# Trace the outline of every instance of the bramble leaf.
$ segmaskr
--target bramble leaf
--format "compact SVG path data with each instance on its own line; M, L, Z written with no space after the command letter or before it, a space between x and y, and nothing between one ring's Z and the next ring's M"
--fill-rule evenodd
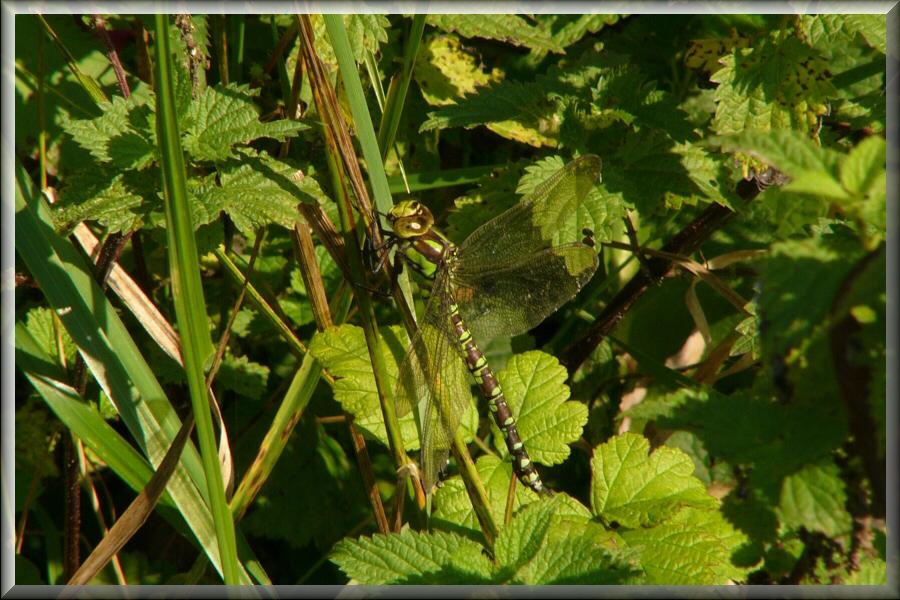
M693 476L694 465L690 457L679 450L661 446L651 453L648 439L631 432L618 436L596 448L591 463L593 475L591 489L592 512L607 523L616 522L627 528L648 527L660 523L684 507L708 508L716 506L716 501L708 495L702 483Z
M718 510L686 507L664 522L649 528L639 528L621 532L622 539L639 553L639 561L651 584L670 585L723 585L746 578L748 569L733 565L733 555L747 538L730 525Z
M346 411L354 415L356 425L387 446L388 440L366 343L361 328L353 325L342 325L317 334L310 343L310 352L336 379L333 389L335 398ZM389 386L394 389L398 374L398 364L402 359L407 345L406 336L401 327L395 326L380 330L384 345L381 351L386 360ZM412 411L400 419L401 432L406 450L414 450L420 446ZM477 413L473 403L461 419L461 428L467 441L472 439L473 432L477 429Z
M506 506L512 475L512 463L492 455L483 455L476 460L476 468L487 494L489 509L496 523L502 523L505 517ZM476 531L478 530L478 522L463 482L459 476L453 476L444 481L443 486L438 489L435 495L437 508L434 515L435 520L446 521ZM537 494L517 481L513 506L513 511L537 499Z
M782 485L779 512L780 521L791 530L797 531L801 528L811 531L818 531L832 538L848 534L851 528L851 516L845 509L846 497L845 486L837 466L831 460L810 465L785 479Z
M511 357L506 366L498 375L508 403L516 419L519 432L532 460L547 465L562 463L570 454L569 444L578 439L587 421L587 408L579 402L567 401L569 390L564 383L567 377L567 370L560 365L555 357L539 351L532 351ZM504 456L507 452L503 436L492 422L494 444Z

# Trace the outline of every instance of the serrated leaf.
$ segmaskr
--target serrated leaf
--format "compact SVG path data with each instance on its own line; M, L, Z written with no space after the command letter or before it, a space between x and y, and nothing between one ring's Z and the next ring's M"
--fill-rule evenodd
M773 402L770 396L735 393L730 396L712 395L704 400L702 396L693 396L669 414L658 419L658 425L663 428L681 429L695 433L711 455L734 464L755 464L753 474L773 482L798 470L811 461L819 460L842 442L846 433L845 417L835 410L840 404L836 397L823 398L821 393L816 394L816 400L785 405Z
M290 230L299 216L297 206L299 202L319 203L325 197L314 178L303 175L302 171L285 162L274 159L265 154L258 155L244 154L240 161L229 161L220 167L219 186L210 176L196 186L191 185L193 220L195 227L209 222L216 218L220 211L225 211L243 233L249 236L258 228L274 223Z
M255 399L262 399L265 391L269 372L269 367L250 360L247 356L235 356L227 351L214 382L243 396Z
M510 480L513 475L512 464L493 455L483 455L476 460L476 469L487 494L489 510L495 522L500 523L504 522ZM453 476L446 480L436 493L435 498L437 508L434 514L434 519L451 523L477 532L479 525L470 500L461 477ZM537 499L538 495L526 486L517 484L513 504L513 511Z
M887 584L886 567L886 562L879 558L875 558L867 557L862 560L859 569L848 576L841 581L841 585L853 585L884 586Z
M357 63L363 62L365 52L377 53L381 44L388 41L388 30L390 26L390 22L386 16L381 14L359 14L344 15L345 27Z
M65 328L60 324L54 328L52 310L45 307L35 307L28 310L25 316L25 326L43 350L51 357L58 360L60 364L72 364L77 352L77 347ZM59 356L60 345L63 351L63 357Z
M851 516L845 509L846 497L845 487L838 468L832 460L808 466L784 479L778 510L781 523L794 531L804 528L809 531L818 531L830 537L836 537L849 534L852 524Z
M71 135L77 144L89 152L101 163L108 163L119 169L142 169L156 158L156 149L155 136L147 121L151 109L130 98L126 100L118 96L114 96L111 102L101 104L102 116L92 119L71 119L63 116L62 125L66 132Z
M641 213L651 214L668 205L679 205L685 202L693 204L698 199L728 203L729 192L719 186L719 182L725 179L724 166L698 146L688 143L676 143L667 135L657 130L645 128L628 137L606 164L604 171L604 184L607 189L620 193L625 202L637 207Z
M591 462L592 472L591 496L593 513L608 523L615 521L627 528L646 527L659 523L684 507L714 507L717 503L706 491L702 483L693 476L694 464L690 457L679 450L666 447L657 448L651 455L648 439L631 432L618 436L596 448Z
M516 583L535 585L602 585L639 583L642 573L637 564L635 552L623 546L621 541L615 533L605 530L599 523L593 522L583 515L557 514L552 521L544 542L531 560L517 571L515 578Z
M885 195L884 178L886 162L886 141L879 136L871 136L861 142L852 149L840 165L840 178L844 188L858 198L863 199L870 195L883 201Z
M483 553L480 545L470 539L451 533L444 532L422 533L407 529L398 534L376 534L371 537L354 540L343 540L336 545L330 557L351 579L366 585L441 583L489 583L491 579L491 563Z
M735 566L732 561L735 551L748 540L746 536L735 530L722 516L718 510L712 509L684 508L668 520L653 527L622 531L621 536L629 546L638 549L640 563L649 578L649 583L663 585L723 585L746 577L747 570Z
M126 232L139 228L152 210L160 208L162 204L158 194L159 186L158 175L147 171L120 171L111 167L95 166L72 174L66 179L66 183L60 192L60 206L54 213L54 222L57 229L64 232L71 231L80 221L96 221L113 233Z
M476 15L448 14L429 14L426 23L448 32L457 33L463 37L477 37L505 42L513 45L553 52L562 52L562 47L546 32L529 24L526 20L519 16L511 14L480 14Z
M811 48L795 37L776 38L772 36L748 48L737 48L721 59L723 67L712 76L711 80L719 84L715 94L717 109L712 125L715 131L721 135L751 130L766 132L792 129L814 135L818 129L818 119L828 111L827 101L838 94L831 82L828 63Z
M477 88L501 80L501 72L495 68L491 73L483 72L471 50L463 47L458 37L453 35L435 35L424 42L418 54L414 70L414 76L423 96L428 104L434 106L446 106L467 95L475 92Z
M383 444L389 445L368 351L361 328L353 325L341 325L317 334L310 343L310 352L336 379L333 389L335 398L344 409L355 416L355 424ZM384 345L382 351L387 368L388 382L393 392L396 383L399 363L407 346L407 337L400 326L380 329ZM419 446L419 439L412 411L400 419L401 432L406 450L416 450ZM462 417L461 426L466 441L470 441L477 426L478 415L473 403Z
M860 34L870 46L876 49L883 54L887 54L886 44L887 38L886 14L848 14L843 16L849 31Z
M557 509L558 499L555 497L530 504L521 510L514 518L510 524L501 530L495 545L495 557L499 565L502 573L506 574L506 579L520 569L536 555L545 538L553 515Z
M428 114L429 118L421 125L420 132L457 127L471 127L482 124L509 121L517 118L522 119L529 118L537 124L553 118L554 108L553 104L547 101L545 94L537 84L525 84L510 80L482 88L477 94L470 94L456 104Z
M612 14L586 14L580 15L568 14L560 15L540 15L535 17L538 21L538 27L549 34L555 43L561 48L565 48L575 43L589 33L596 33L604 27L618 22L622 15ZM534 48L531 53L535 59L546 55L547 51L539 48Z
M547 465L559 464L569 457L570 451L569 444L579 439L588 415L587 407L578 402L568 401L569 389L565 384L568 374L555 357L539 351L532 351L511 357L506 366L498 375L508 403L516 419L520 436L532 460ZM506 449L502 435L493 423L495 446L505 455Z
M188 118L190 124L184 135L184 150L196 161L222 161L237 155L235 146L246 144L255 139L266 137L282 141L309 126L299 122L288 120L279 120L265 123L259 122L259 111L253 100L260 90L251 90L249 85L230 85L204 88L202 95L192 103Z
M841 288L845 277L855 261L857 252L846 252L839 246L826 243L821 240L794 240L773 244L769 253L761 263L761 294L758 303L761 337L766 356L784 356L789 348L807 343L815 329L824 322L831 308L832 300Z
M381 45L388 41L388 31L390 27L390 22L385 14L364 14L343 14L344 26L347 32L352 52L356 63L364 63L366 51L377 54ZM311 15L316 50L323 62L331 67L336 66L337 62L324 22L320 15ZM287 65L289 73L293 71L295 64L297 45ZM298 37L297 44L302 43Z

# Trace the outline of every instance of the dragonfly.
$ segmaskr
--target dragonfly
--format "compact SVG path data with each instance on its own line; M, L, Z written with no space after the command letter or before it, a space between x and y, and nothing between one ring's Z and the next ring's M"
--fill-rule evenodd
M394 395L399 417L408 413L416 406L422 407L420 464L424 485L429 494L439 482L460 420L470 404L472 377L480 390L506 443L516 477L539 495L547 491L525 447L499 381L476 341L521 334L535 327L577 293L589 281L599 266L591 229L583 228L581 240L570 231L572 218L600 175L601 159L594 155L584 155L565 165L509 209L478 227L458 246L435 228L433 214L418 200L399 201L386 216L393 231L385 233L385 245L395 247L395 273L405 264L432 286L416 333L401 363Z

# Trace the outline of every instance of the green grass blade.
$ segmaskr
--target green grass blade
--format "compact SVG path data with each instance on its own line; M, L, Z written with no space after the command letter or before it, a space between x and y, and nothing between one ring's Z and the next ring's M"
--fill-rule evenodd
M64 383L66 375L63 371L40 346L21 320L15 324L15 356L16 364L61 422L136 492L140 492L152 476L152 469L143 457L106 422L100 414L83 400L72 387ZM163 496L162 501L172 505L172 500Z
M408 174L406 178L411 193L435 189L471 184L476 182L501 166L495 165L487 165L443 170L439 171ZM388 176L388 182L391 193L406 193L406 187L402 176Z
M17 161L15 205L16 250L41 288L49 305L54 309L78 348L92 374L117 409L123 421L144 453L154 465L159 464L181 425L180 420L132 338L94 279L92 270L71 243L53 230L49 207L44 199L37 195L23 166ZM206 482L196 449L190 445L185 448L178 470L169 483L168 490L182 515L210 560L219 568L219 552L215 542L212 521L206 499Z
M342 15L323 15L328 34L338 62L340 73L356 128L374 197L377 210L386 214L392 206L392 201L379 146L350 44L343 22Z
M386 157L389 150L393 145L403 109L416 58L424 30L427 14L414 14L413 20L408 39L404 49L403 63L400 73L392 79L385 102L385 106L377 138L382 158Z
M155 69L157 92L157 139L160 145L169 263L175 312L181 336L184 367L195 418L203 468L206 477L210 504L221 558L223 579L228 586L240 583L234 523L225 498L224 484L219 462L203 366L213 351L209 333L203 292L199 274L199 262L188 200L184 158L178 126L174 94L174 77L167 15L155 15L156 46Z

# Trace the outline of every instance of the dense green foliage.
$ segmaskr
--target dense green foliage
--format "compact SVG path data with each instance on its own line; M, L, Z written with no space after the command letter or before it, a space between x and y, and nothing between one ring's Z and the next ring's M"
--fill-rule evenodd
M465 584L568 584L885 583L886 223L885 61L898 59L898 48L887 48L884 15L428 15L420 41L412 16L350 15L343 17L350 52L333 41L340 18L311 17L312 45L290 15L194 16L169 22L174 62L173 110L161 110L153 86L157 44L152 17L108 16L103 19L16 17L16 378L16 583L64 583L71 574L72 495L66 493L66 474L80 476L82 561L148 482L192 406L171 323L185 333L177 276L189 269L202 277L203 299L190 318L219 348L203 367L221 411L226 477L234 476L237 579L262 583ZM512 468L503 439L476 395L459 421L475 466L467 472L458 454L425 512L398 468L421 447L413 413L393 423L382 402L393 387L409 338L383 277L348 280L372 257L344 250L364 238L362 213L331 132L337 118L345 120L356 141L377 129L383 164L367 153L361 167L367 183L386 174L394 201L410 193L429 206L443 232L458 243L573 158L590 152L603 158L602 181L560 223L565 232L593 229L602 266L577 297L528 334L480 343L497 373L526 445L552 498L510 484ZM190 442L155 511L93 583L221 583L223 547L198 448ZM199 259L170 262L172 219L162 193L173 164L159 150L164 124L177 127L184 156L183 180ZM80 242L90 231L110 246L125 243L107 289L98 285ZM338 98L336 114L322 110L320 83L302 61L314 49ZM306 210L327 216L339 234L314 228L314 251L302 248ZM338 206L349 197L360 225L355 232ZM315 292L323 292L332 312L324 322ZM52 206L39 192L44 182L59 193ZM686 232L699 232L696 245L679 244ZM351 93L359 80L366 95L361 105ZM405 74L411 76L405 98L396 92ZM399 110L397 134L385 133ZM67 463L63 446L82 459Z

